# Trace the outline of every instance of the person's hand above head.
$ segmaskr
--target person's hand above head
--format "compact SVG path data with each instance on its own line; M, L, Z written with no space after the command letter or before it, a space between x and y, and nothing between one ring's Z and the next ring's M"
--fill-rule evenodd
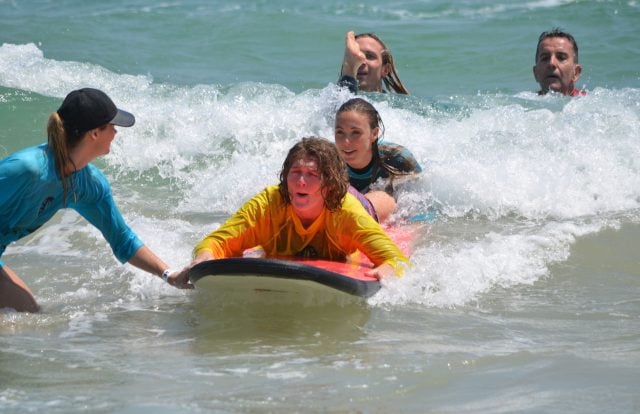
M349 31L346 35L345 44L345 48L341 75L347 75L356 78L359 67L366 62L365 54L360 50L360 47L355 38L355 34L353 31Z

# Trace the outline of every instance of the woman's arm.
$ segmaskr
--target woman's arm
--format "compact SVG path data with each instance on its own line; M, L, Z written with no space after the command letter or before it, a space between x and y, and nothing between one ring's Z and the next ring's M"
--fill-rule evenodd
M169 266L147 247L143 243L142 241L127 224L116 205L111 192L110 186L106 178L98 169L90 165L84 168L82 175L78 177L76 190L80 199L74 207L83 217L100 230L104 237L110 245L116 258L123 263L127 262L140 269L163 278L170 284L180 288L190 288L190 286L176 280L177 272L173 272L167 276L163 274L169 270Z
M165 277L164 272L169 270L169 266L146 246L141 246L135 253L128 262L132 265L140 269L163 278ZM167 283L178 288L185 289L191 289L194 287L187 282L189 281L179 277L181 272L172 271L166 278Z

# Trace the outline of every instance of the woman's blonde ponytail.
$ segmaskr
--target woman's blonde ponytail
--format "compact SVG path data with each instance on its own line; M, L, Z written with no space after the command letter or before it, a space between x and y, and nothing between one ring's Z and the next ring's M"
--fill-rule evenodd
M73 172L75 168L69 154L70 147L69 142L70 140L64 127L63 121L57 112L53 112L50 116L47 125L48 145L53 154L57 171L61 179L63 188L63 204L66 205L66 199L70 187L75 202L76 196L73 183L72 173L67 170L68 165L74 166ZM77 143L78 137L73 137Z

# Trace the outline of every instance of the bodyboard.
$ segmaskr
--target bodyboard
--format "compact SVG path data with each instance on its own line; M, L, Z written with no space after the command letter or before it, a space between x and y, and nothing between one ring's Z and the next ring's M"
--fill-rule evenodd
M338 262L323 260L292 258L282 259L244 257L204 261L193 267L189 274L190 281L198 288L221 290L231 293L241 291L284 293L291 293L298 296L321 295L340 293L363 298L368 298L377 292L380 288L380 282L375 278L363 274L372 268L366 264Z
M369 298L380 290L381 286L379 279L364 274L374 267L366 256L359 251L351 255L346 262L293 257L279 258L268 258L258 257L260 249L245 250L244 257L212 260L199 263L192 268L189 274L190 281L195 285L197 290L206 292L214 302L221 300L227 303L256 301L262 303L269 302L273 303L294 302L309 304L317 304L337 301L341 303ZM414 239L420 226L411 225L385 229L406 255L410 256Z

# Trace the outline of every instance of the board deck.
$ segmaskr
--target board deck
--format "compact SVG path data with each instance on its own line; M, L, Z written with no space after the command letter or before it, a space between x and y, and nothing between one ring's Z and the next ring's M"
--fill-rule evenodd
M371 269L370 265L354 263L346 263L323 260L305 259L271 259L243 257L205 261L193 267L189 276L192 283L199 287L204 283L211 284L219 284L218 288L235 289L245 289L257 291L288 292L299 292L310 289L319 290L334 290L355 296L366 298L376 293L380 288L380 283L376 278L365 276L364 272Z

